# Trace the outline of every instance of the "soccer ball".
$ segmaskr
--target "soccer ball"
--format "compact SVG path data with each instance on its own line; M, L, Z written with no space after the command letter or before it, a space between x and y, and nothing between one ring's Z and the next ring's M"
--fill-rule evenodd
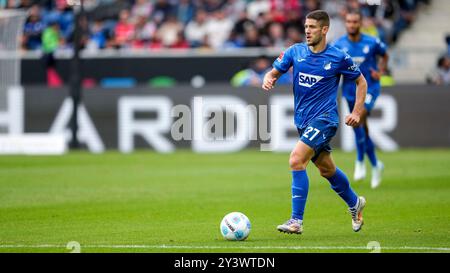
M225 216L221 222L220 229L221 233L225 239L230 240L237 241L245 240L249 235L251 228L251 224L247 216L242 213L238 212L231 212Z

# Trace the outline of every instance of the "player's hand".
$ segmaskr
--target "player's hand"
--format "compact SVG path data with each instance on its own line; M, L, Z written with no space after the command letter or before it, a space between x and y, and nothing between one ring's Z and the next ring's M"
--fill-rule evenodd
M379 80L380 80L382 74L378 71L372 68L370 69L371 73L371 76L373 79L378 81Z
M262 87L264 90L268 91L273 88L277 79L270 74L270 72L268 72L264 77Z
M356 127L360 124L360 120L361 120L360 116L354 113L350 113L352 114L347 115L345 119L345 124L349 126Z

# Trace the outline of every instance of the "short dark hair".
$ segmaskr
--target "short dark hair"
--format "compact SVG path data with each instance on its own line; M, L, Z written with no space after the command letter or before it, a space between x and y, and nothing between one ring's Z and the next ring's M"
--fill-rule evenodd
M312 19L317 20L322 27L325 26L329 26L330 24L330 20L329 16L327 12L323 10L316 10L307 14L306 19Z
M361 21L363 19L363 15L361 11L357 9L352 9L348 11L347 14L347 15L351 14L354 15L358 15Z

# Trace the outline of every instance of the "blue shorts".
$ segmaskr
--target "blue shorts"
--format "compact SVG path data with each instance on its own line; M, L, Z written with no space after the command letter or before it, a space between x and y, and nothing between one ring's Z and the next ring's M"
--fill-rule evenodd
M327 152L331 153L332 149L329 143L336 133L338 128L338 124L322 118L316 118L309 123L305 128L301 129L297 128L301 141L306 144L314 150L315 154L311 161L315 162L321 152Z
M368 113L370 114L370 113L374 107L377 97L378 99L379 94L373 94L367 93L365 101L364 106ZM351 100L347 100L350 112L352 112L354 107L355 101Z

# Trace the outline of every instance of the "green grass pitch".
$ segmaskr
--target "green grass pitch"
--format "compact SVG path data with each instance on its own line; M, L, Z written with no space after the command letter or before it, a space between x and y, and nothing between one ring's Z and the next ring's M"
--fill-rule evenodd
M312 164L308 167L310 190L305 214L304 235L289 235L277 232L275 227L290 216L291 197L290 191L291 177L286 153L272 153L253 150L230 154L195 154L187 150L165 155L142 151L127 155L111 152L100 155L78 152L59 157L0 156L0 252L71 252L65 247L69 241L78 241L83 252L372 252L366 247L370 241L379 242L381 252L450 252L450 149L442 150L404 150L394 153L381 153L380 157L385 164L384 180L379 189L371 190L369 177L363 182L351 184L357 193L366 197L365 224L359 234L352 231L351 220L344 203L331 189ZM248 240L241 242L225 241L220 234L219 225L223 216L232 211L240 211L248 216L253 226ZM333 155L337 163L351 178L355 154L336 151Z

